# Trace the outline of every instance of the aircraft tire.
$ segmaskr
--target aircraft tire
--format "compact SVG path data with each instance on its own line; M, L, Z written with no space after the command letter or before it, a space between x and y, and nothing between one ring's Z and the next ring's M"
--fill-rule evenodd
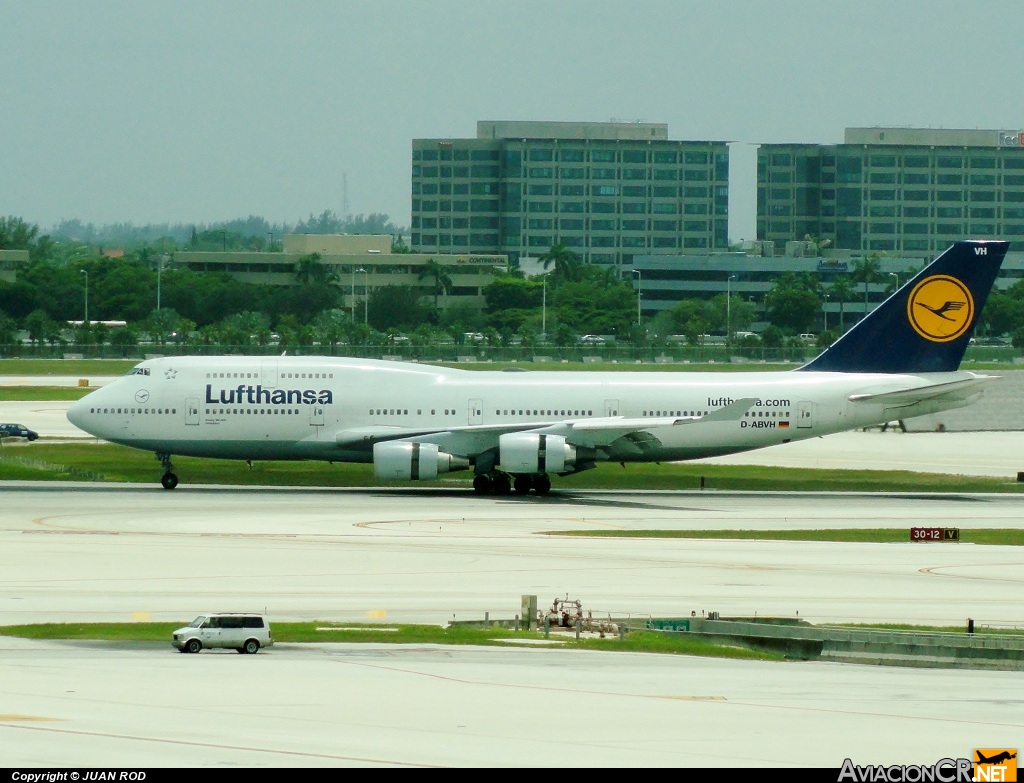
M161 478L161 483L164 489L173 490L178 484L178 477L173 472L166 472Z
M551 488L551 480L545 473L534 478L533 485L535 492L539 495L544 495L548 494Z
M473 488L476 493L481 494L486 494L490 492L492 487L491 481L489 477L481 474L474 477L473 482Z
M528 475L519 475L514 478L513 488L516 494L523 495L527 494L533 486L533 478Z
M512 490L512 485L507 476L503 475L499 475L495 477L492 485L494 494L501 495L508 495Z

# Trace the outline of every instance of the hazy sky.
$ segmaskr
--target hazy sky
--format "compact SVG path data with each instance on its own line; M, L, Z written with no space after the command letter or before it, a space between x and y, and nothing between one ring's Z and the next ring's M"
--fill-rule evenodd
M925 127L1013 129L1024 127L1020 47L1024 39L1024 3L1019 0L847 0L843 2L766 0L451 0L217 1L0 0L0 214L20 216L45 228L66 217L95 222L205 222L254 215L289 223L329 208L341 214L346 177L350 213L386 212L397 225L409 225L411 138L474 137L477 119L667 122L671 139L732 140L731 239L754 236L754 146L758 142L840 143L846 127L882 125Z

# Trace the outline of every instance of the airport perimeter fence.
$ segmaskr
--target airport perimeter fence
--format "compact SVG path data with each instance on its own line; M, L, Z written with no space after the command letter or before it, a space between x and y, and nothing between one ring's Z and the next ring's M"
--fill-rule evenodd
M684 364L779 363L805 363L821 352L813 346L800 347L741 349L720 345L701 346L671 345L640 347L623 345L523 346L429 344L312 345L162 344L145 344L136 346L55 344L51 345L23 344L0 345L0 358L77 359L140 359L153 356L177 355L182 356L250 355L269 356L330 356L444 363L509 362L537 364L552 363ZM1012 347L969 346L964 362L1016 363L1020 353Z

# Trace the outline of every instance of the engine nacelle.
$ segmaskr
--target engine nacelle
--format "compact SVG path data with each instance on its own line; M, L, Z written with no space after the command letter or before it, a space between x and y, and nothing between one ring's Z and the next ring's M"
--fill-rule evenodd
M499 436L500 467L508 473L518 473L537 474L550 472L557 473L566 472L567 467L571 470L577 458L576 448L566 443L565 437L557 435L532 433L510 433Z
M377 478L391 480L428 480L436 478L439 473L468 469L469 464L468 460L440 451L437 444L409 442L387 442L374 444L373 453L374 473Z

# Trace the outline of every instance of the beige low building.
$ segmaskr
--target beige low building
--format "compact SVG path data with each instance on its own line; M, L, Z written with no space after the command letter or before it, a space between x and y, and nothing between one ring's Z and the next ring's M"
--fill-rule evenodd
M0 279L9 282L13 282L16 280L18 271L29 261L29 251L25 250L15 250L5 249L0 251Z
M296 285L299 258L317 252L334 282L344 294L344 307L351 308L354 302L359 304L376 288L392 285L420 286L426 295L433 296L433 278L421 276L427 263L433 260L444 266L452 282L451 290L438 301L442 309L455 304L484 305L483 288L507 270L507 256L499 254L392 253L392 237L388 235L346 235L293 234L282 237L283 252L202 252L180 251L174 254L174 262L178 267L203 272L227 272L238 280L259 284Z

